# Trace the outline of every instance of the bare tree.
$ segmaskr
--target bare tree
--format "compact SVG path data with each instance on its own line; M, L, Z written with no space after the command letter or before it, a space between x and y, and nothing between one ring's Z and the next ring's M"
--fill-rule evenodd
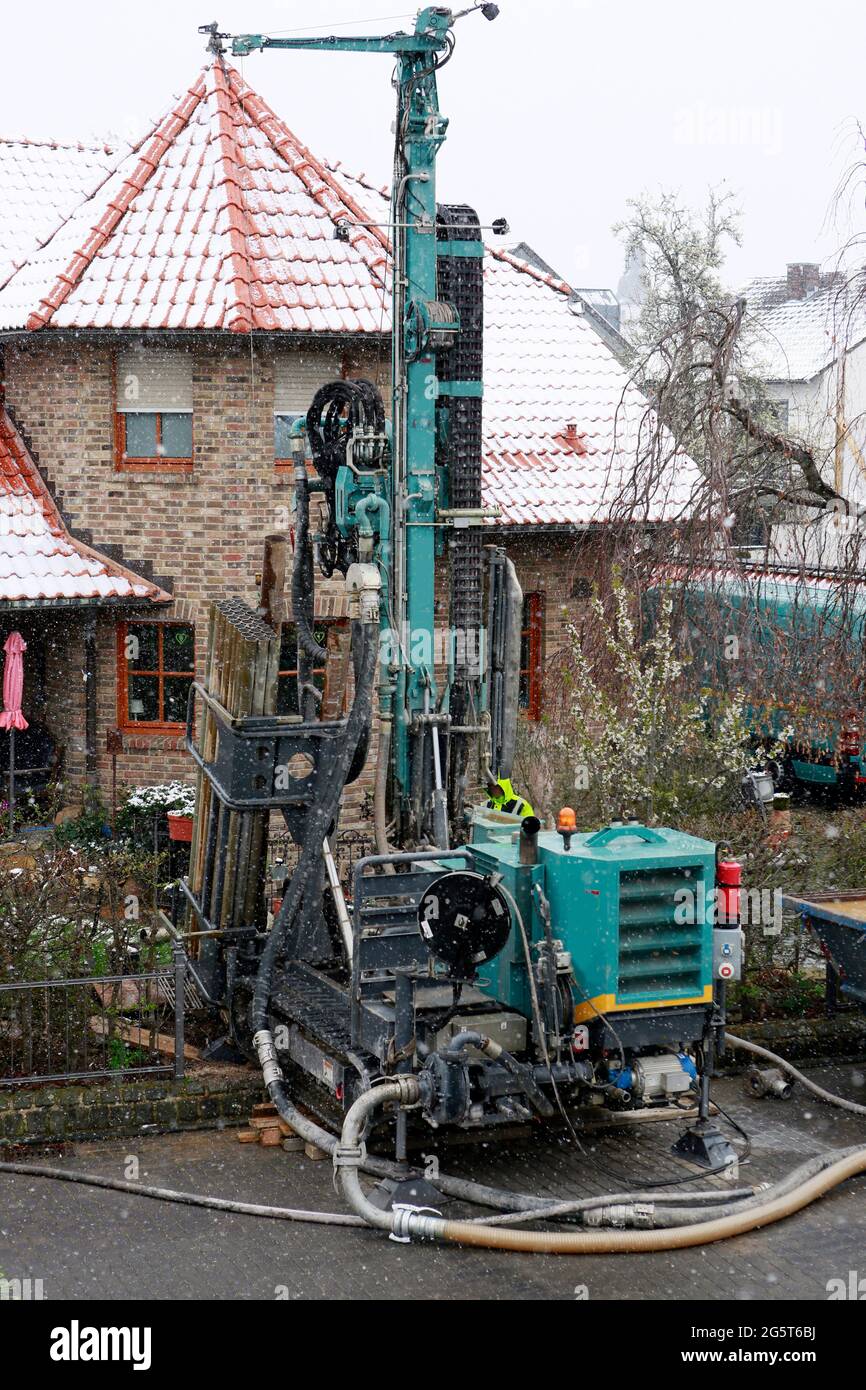
M695 214L670 194L634 200L618 230L630 255L642 263L645 297L636 331L632 377L618 416L619 446L610 456L608 547L633 596L638 617L633 626L638 661L645 657L661 588L673 594L674 624L691 658L685 681L717 691L736 689L743 697L755 739L774 747L781 736L796 756L838 759L839 730L853 730L851 704L862 704L864 604L862 525L855 524L847 545L835 547L833 573L816 578L808 560L808 537L823 518L862 517L854 498L846 497L833 464L841 427L850 433L850 422L833 419L829 437L798 435L788 428L756 366L759 328L742 297L726 291L722 278L726 251L740 239L740 219L730 195L711 192L705 209ZM837 343L844 358L857 279L839 278ZM801 556L778 564L769 540L782 525L802 546ZM638 431L633 427L634 386L648 402ZM566 652L560 662L568 691L575 676ZM762 565L751 563L759 536L765 546ZM660 521L659 495L675 497ZM584 649L600 643L589 631L580 639ZM614 456L630 460L613 477Z

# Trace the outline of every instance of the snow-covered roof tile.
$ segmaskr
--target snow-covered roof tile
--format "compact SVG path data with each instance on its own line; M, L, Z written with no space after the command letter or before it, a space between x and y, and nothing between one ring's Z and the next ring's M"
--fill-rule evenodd
M26 174L9 160L8 182L35 203L23 243L0 225L0 253L13 273L0 276L0 329L137 327L150 329L176 326L188 311L187 326L243 332L282 328L360 333L383 321L388 287L387 232L363 227L364 215L354 193L305 147L233 69L218 60L211 62L137 147L86 164L78 153L70 161L68 198L53 205L51 162L30 158ZM330 290L306 271L309 263L334 270L358 297L336 311ZM334 239L337 221L350 224L348 243ZM213 288L203 311L198 285L202 279ZM0 204L3 196L3 162L0 158Z
M120 142L102 142L74 143L0 136L0 286L52 235L77 205L104 181L125 148Z
M747 284L742 292L747 304L747 319L752 366L758 375L771 382L809 381L826 369L843 351L866 339L866 276L859 274L847 281L844 275L831 273L822 277L817 287L803 297L789 295L786 277L758 277Z
M646 457L654 422L646 400L630 382L628 374L599 336L572 307L569 287L556 277L539 271L504 251L488 248L485 260L485 306L483 436L483 505L498 509L497 525L593 525L626 514L645 522L671 521L687 514L700 487L698 467L669 440L662 459L649 464Z

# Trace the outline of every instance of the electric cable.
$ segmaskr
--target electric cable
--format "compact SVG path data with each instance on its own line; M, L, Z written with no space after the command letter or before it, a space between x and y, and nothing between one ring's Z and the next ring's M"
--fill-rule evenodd
M320 1212L263 1205L179 1191L123 1180L25 1162L0 1162L0 1171L17 1175L63 1181L86 1186L92 1186L167 1202L209 1208L235 1214L281 1220L356 1227L365 1225L362 1218L346 1213Z
M535 1214L523 1211L501 1216L474 1218L472 1224L483 1225L499 1223L515 1225L534 1220L544 1221L572 1217L586 1218L589 1225L626 1225L629 1221L666 1227L689 1224L695 1220L695 1208L705 1208L700 1214L702 1220L716 1220L735 1211L747 1210L793 1191L805 1181L840 1160L862 1151L862 1145L816 1155L776 1181L757 1187L728 1190L714 1189L700 1193L682 1194L637 1192L618 1194L611 1198L595 1197L560 1203L556 1208L540 1208ZM662 1208L658 1212L649 1208Z
M585 1149L563 1104L554 1075L546 1039L546 1031L542 1017L535 979L529 939L521 911L514 897L501 881L496 885L509 902L515 915L521 937L526 964L531 1003L536 1030L543 1058L549 1074L557 1108L566 1125L573 1142L582 1156L594 1161Z
M721 1106L717 1100L713 1100L716 1109L723 1118L741 1137L745 1145L745 1149L743 1153L737 1156L740 1163L744 1161L751 1155L751 1139L749 1135L741 1125Z

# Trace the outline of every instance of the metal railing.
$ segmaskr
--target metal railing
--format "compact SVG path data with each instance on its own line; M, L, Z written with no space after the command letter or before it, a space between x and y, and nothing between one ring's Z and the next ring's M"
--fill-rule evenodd
M345 893L350 897L352 890L354 869L357 862L373 853L375 848L372 835L363 830L348 828L339 830L334 840L333 851L339 877ZM269 836L266 885L268 902L281 897L286 883L297 864L299 849L287 833Z
M160 1074L184 1077L185 1010L190 984L185 951L175 942L172 964L136 973L0 983L0 1086Z

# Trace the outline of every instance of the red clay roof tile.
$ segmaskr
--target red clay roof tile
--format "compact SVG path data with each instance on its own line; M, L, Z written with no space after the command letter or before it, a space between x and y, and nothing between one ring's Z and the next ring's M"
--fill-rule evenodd
M384 230L361 226L367 217L359 202L246 84L235 69L214 60L137 148L116 158L114 168L0 290L0 328L154 328L186 326L246 333L253 329L364 333L387 327L388 240ZM334 240L338 221L351 226L348 243ZM338 283L355 293L337 302L329 286ZM333 274L315 276L315 265Z

